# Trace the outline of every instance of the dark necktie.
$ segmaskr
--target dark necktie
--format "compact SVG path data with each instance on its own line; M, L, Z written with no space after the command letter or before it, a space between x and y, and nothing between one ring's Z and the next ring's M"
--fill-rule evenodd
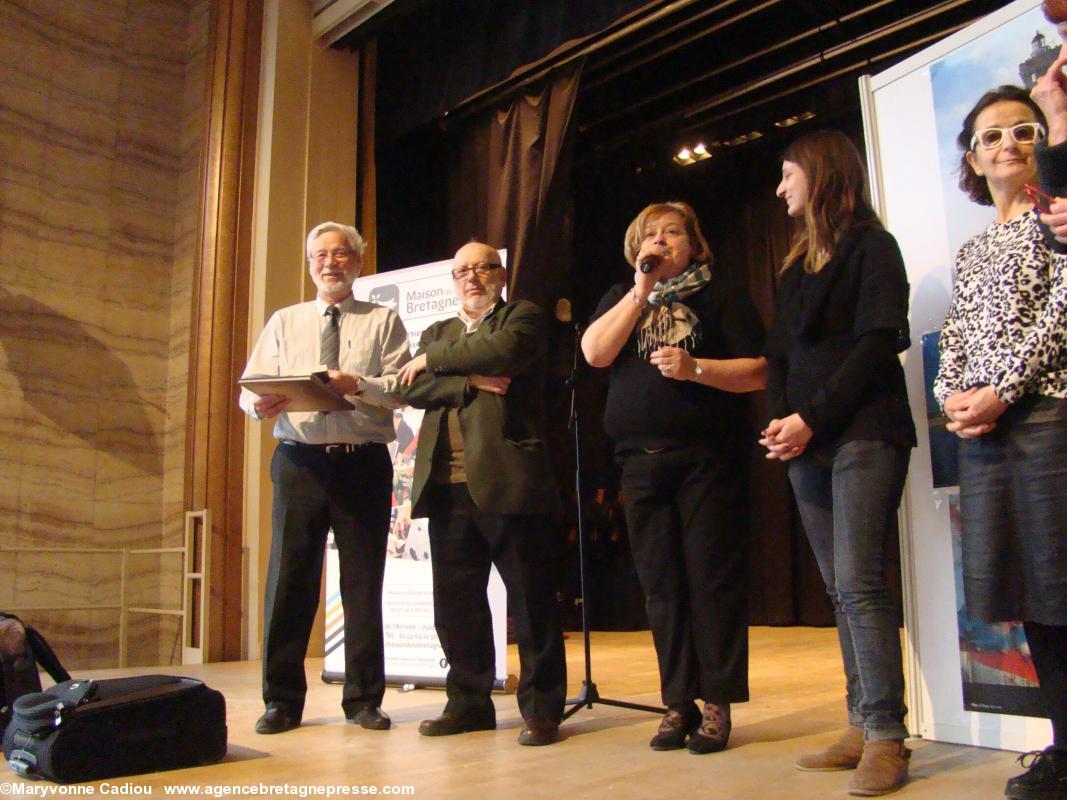
M329 369L339 369L339 347L340 343L339 328L339 320L340 312L336 305L331 305L326 309L327 321L322 333L320 342L321 362Z

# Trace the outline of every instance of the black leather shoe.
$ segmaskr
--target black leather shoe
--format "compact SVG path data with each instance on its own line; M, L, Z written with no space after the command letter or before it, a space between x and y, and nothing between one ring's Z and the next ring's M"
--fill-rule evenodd
M1005 789L1005 797L1014 800L1044 800L1048 798L1067 798L1067 751L1050 747L1042 751L1032 751L1019 756L1017 760L1028 770L1008 780Z
M701 714L694 702L682 705L669 707L661 721L656 735L650 741L650 747L657 751L680 749L685 746L687 738L697 728L701 721Z
M553 721L537 719L528 719L518 737L518 744L529 746L540 746L549 745L559 741L559 724Z
M257 721L255 725L255 731L259 734L275 734L290 730L299 726L301 722L300 717L281 707L273 706L267 708L265 712Z
M391 718L379 707L364 706L351 716L346 716L347 723L356 724L365 729L372 730L388 730L391 726Z
M468 718L452 715L447 712L436 718L422 721L419 727L419 734L426 736L444 736L483 730L492 730L496 728L495 720L488 719Z

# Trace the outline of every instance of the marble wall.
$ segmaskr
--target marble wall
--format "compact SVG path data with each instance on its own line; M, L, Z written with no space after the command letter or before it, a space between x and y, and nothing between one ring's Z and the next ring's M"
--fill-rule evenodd
M0 552L0 610L22 606L116 605L119 601L119 557L107 553L54 554L43 548L123 548L177 546L182 538L187 359L210 5L209 0L4 0L0 10L0 548L26 548L28 552ZM23 612L53 642L65 664L78 668L117 665L118 612L107 610ZM126 594L132 605L176 607L181 598L177 556L131 556ZM130 618L129 660L134 664L170 663L180 655L176 620L136 614Z

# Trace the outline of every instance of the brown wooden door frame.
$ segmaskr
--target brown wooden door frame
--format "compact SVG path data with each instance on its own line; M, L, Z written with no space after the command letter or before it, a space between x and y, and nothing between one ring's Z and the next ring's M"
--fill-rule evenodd
M209 40L205 125L201 163L190 345L186 450L185 508L210 511L211 528L208 538L211 562L208 611L209 623L204 660L232 660L241 658L242 602L242 522L244 419L236 403L237 381L246 359L256 130L263 5L259 0L214 0Z

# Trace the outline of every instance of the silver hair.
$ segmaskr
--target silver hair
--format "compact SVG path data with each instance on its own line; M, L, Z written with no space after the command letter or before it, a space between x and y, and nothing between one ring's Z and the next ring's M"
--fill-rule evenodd
M351 250L362 257L366 244L359 232L354 226L345 225L331 221L326 221L314 226L309 233L306 240L306 255L309 260L312 256L312 246L315 239L327 232L337 232L342 234L346 239Z

